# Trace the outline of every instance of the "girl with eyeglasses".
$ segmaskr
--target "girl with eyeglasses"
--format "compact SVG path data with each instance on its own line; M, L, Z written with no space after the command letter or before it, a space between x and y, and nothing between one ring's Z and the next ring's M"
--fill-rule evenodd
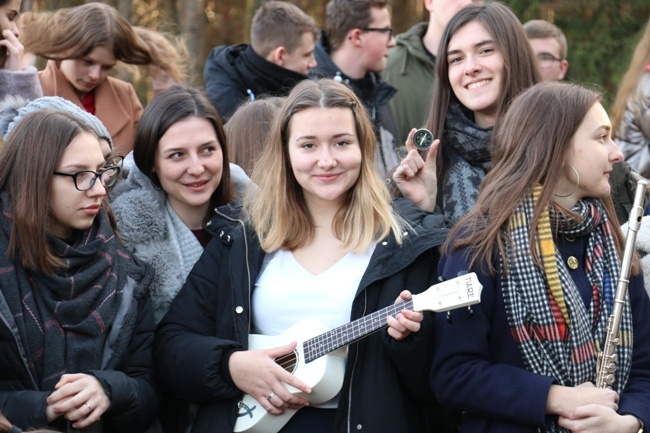
M151 353L154 329L152 309L148 292L153 276L152 270L137 260L121 243L102 204L108 189L115 183L120 168L106 163L97 134L76 116L64 111L40 110L23 116L8 135L0 154L0 268L0 374L0 406L4 414L19 428L46 426L61 431L76 429L92 432L143 432L154 421L159 401Z

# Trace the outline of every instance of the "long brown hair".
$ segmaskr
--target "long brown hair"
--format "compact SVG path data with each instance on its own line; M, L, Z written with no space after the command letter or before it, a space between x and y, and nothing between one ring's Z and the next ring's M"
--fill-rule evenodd
M399 243L402 239L401 220L392 212L390 194L375 168L376 141L371 121L362 103L349 87L330 79L303 80L292 90L272 126L267 144L251 176L254 187L249 187L244 198L244 212L260 240L262 248L268 252L281 248L292 250L303 246L313 237L314 223L305 201L302 188L294 176L288 150L291 118L297 113L308 108L341 108L350 109L353 115L356 132L361 152L361 168L359 177L348 193L346 202L337 213L332 224L332 230L341 241L343 248L356 252L365 252L372 242L393 233Z
M208 212L204 218L204 223L209 220L215 207L226 204L236 198L230 175L227 140L221 120L214 108L201 91L188 85L174 85L155 96L147 106L143 113L137 128L133 153L134 160L137 166L152 182L156 186L160 189L161 185L154 171L154 166L159 142L161 138L173 124L191 117L203 118L210 122L214 129L222 151L223 159L222 173L219 185L212 195Z
M447 60L447 52L450 41L457 31L469 23L475 21L481 24L490 35L502 57L504 62L504 68L500 101L498 103L497 120L505 112L513 98L529 87L541 81L541 76L537 66L536 59L521 23L511 10L505 5L495 2L491 2L484 5L470 5L460 10L447 24L440 42L436 64L437 78L434 83L434 88L431 109L425 126L438 138L442 138L442 147L438 153L438 179L444 179L446 171L444 131L446 115L452 99L457 100L454 94L449 81L449 66Z
M238 165L250 176L253 170L255 163L265 146L269 131L275 117L280 110L285 99L284 97L261 98L242 104L234 113L227 122L224 127L228 141L229 154L231 155L232 162Z
M472 250L471 265L484 264L491 273L496 271L493 259L497 252L505 259L505 241L501 235L501 230L523 198L530 193L533 185L541 184L543 189L532 218L530 245L535 260L539 263L534 245L537 223L543 211L552 205L553 191L560 178L557 174L561 172L568 151L572 148L574 135L590 109L601 100L601 95L595 91L577 85L554 82L543 82L528 89L514 100L500 122L500 126L493 136L493 169L485 176L475 208L453 228L444 247L447 252L466 247ZM612 200L609 196L601 199L611 224L619 256L623 249L623 238L613 206ZM567 212L559 208L559 212Z
M53 216L50 209L51 196L50 187L55 169L67 147L82 131L97 136L93 129L73 115L63 111L41 110L30 113L20 120L8 136L0 153L0 191L8 192L13 221L7 252L8 257L13 260L19 259L24 267L37 272L50 273L64 264L48 249L47 231Z
M105 46L112 51L116 59L128 64L144 65L151 64L162 64L152 57L152 52L128 21L120 15L116 9L109 5L97 2L93 2L74 7L64 8L51 12L29 12L22 15L21 20L21 28L23 32L21 40L26 52L30 52L48 59L59 60L80 58L89 55L97 46Z

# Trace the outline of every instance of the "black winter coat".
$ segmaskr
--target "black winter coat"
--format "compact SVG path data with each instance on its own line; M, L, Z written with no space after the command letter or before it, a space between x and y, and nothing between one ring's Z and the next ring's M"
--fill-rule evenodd
M91 370L80 372L96 376L111 402L109 409L102 415L104 433L142 433L151 425L156 416L159 404L159 397L152 357L152 348L155 328L151 301L149 297L149 285L153 277L152 269L133 258L130 264L129 274L124 289L123 302L114 323L121 323L116 339L108 341L104 350L105 364L101 370ZM15 425L21 428L48 426L45 410L47 398L51 391L40 391L26 364L25 351L12 315L0 289L0 411ZM48 427L65 430L66 422L62 419L58 419Z
M208 245L159 327L156 337L154 355L162 382L180 397L200 406L191 432L231 432L234 426L242 393L232 382L227 365L229 356L233 350L246 350L251 326L251 296L264 256L256 236L239 218L235 203L218 210L208 228L215 237ZM335 432L433 432L430 415L435 404L433 395L427 383L433 352L432 338L434 334L432 314L426 313L421 330L400 341L390 338L384 329L349 346L345 376L338 407ZM408 289L414 293L422 292L437 281L438 248L447 235L442 216L426 215L408 203L409 214L405 216L416 232L409 230L404 245L398 246L392 237L379 241L354 299L350 320L354 320L392 304L402 290Z
M297 83L307 78L307 76L279 66L263 58L254 52L250 45L240 44L231 46L220 46L212 49L206 61L204 69L205 94L217 110L221 120L225 123L242 103L253 100L262 96L286 96Z

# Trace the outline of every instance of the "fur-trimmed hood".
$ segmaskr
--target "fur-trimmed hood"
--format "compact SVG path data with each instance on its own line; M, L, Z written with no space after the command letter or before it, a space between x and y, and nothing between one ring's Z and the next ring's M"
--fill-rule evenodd
M155 270L154 280L151 289L155 321L160 321L183 284L187 275L204 250L192 232L182 221L167 202L164 191L154 186L151 182L137 167L131 153L125 158L123 171L126 178L117 183L111 194L111 203L118 225L119 231L126 245L140 259L152 265ZM237 193L241 195L249 179L238 166L231 164L232 177Z

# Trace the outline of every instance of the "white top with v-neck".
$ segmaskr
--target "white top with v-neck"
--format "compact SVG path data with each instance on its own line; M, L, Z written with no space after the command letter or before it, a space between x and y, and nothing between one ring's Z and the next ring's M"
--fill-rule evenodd
M330 329L349 323L352 303L363 275L376 245L372 245L363 255L349 252L329 268L315 275L308 271L298 263L291 252L287 250L278 250L269 261L256 282L252 300L254 332L265 335L279 335L298 322L305 319L315 319Z

